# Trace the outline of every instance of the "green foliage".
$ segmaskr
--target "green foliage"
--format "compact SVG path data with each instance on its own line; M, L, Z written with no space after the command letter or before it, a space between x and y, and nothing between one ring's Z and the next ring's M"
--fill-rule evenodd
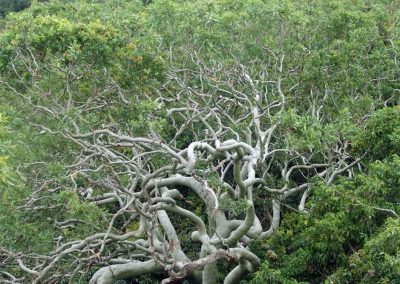
M373 161L382 159L393 154L400 154L400 106L395 106L393 107L389 107L376 111L368 120L365 127L365 131L361 133L356 141L355 146L356 150L361 151L367 151L369 160Z
M343 108L332 121L323 124L318 118L312 115L298 115L294 109L290 109L286 112L278 116L276 119L281 119L282 123L281 125L282 131L287 132L288 138L288 143L291 148L304 152L316 152L321 151L326 148L332 147L336 142L338 138L345 140L351 139L359 133L359 129L352 119L350 112L347 108Z
M327 283L331 282L336 283L341 283L350 281L353 283L396 283L400 281L400 261L399 254L400 241L399 219L389 219L384 226L383 230L366 242L364 248L356 252L349 257L349 264L348 266L337 271L327 279Z
M268 262L259 275L274 275L275 272L267 272L273 269L278 270L280 276L317 283L324 280L324 275L331 275L333 283L343 283L349 281L356 283L386 283L386 282L372 282L378 279L373 277L368 281L360 276L364 272L363 277L373 270L373 275L386 275L388 283L397 283L398 275L390 268L395 266L398 246L394 240L397 236L392 221L384 225L386 219L393 216L394 212L399 212L400 196L398 189L400 185L400 157L395 155L384 161L378 161L370 165L367 175L358 175L351 181L343 179L336 185L328 187L322 185L316 188L310 201L311 209L309 216L292 213L284 215L280 230L270 240L252 247L260 256ZM356 266L357 255L365 253L384 256L385 264L373 266L362 265L362 273L357 274L356 267L365 262L363 258ZM367 263L380 263L377 258ZM389 236L393 236L393 241L388 241Z
M8 250L41 253L47 253L52 249L53 229L53 224L45 219L38 213L20 210L18 207L24 204L25 199L29 197L29 190L22 185L7 187L2 186L0 194L0 222L2 225L0 229L0 245Z
M111 52L108 42L115 36L115 32L112 27L103 24L99 22L93 22L84 25L80 23L75 24L65 19L54 16L38 16L28 23L20 21L18 26L14 26L14 30L9 30L5 36L12 46L20 46L24 44L32 48L34 53L42 52L43 56L38 59L44 60L47 55L60 53L63 54L63 59L66 64L77 59L87 62L94 61L94 57L97 59L95 63L100 64L105 62L97 62L97 60L103 58L107 59L107 53ZM24 16L17 15L17 19ZM117 42L119 39L113 39Z
M29 191L24 185L24 179L9 163L8 159L14 155L15 147L12 147L12 131L6 127L7 120L4 115L0 115L0 147L1 145L0 159L0 246L10 250L20 251L24 250L28 252L46 252L51 249L52 237L51 226L46 219L39 218L34 221L34 214L21 210L18 207L24 204L29 195ZM15 161L10 162L15 163Z
M12 174L8 165L8 161L9 157L7 154L10 147L10 141L6 141L7 135L7 130L6 125L7 119L4 115L0 113L0 152L0 185L2 185L6 184L10 185Z
M228 197L227 197L220 202L220 207L228 212L232 218L236 218L240 216L243 216L244 214L247 210L249 206L248 205L247 200L243 199L238 200L234 200Z
M305 282L299 282L294 279L290 279L283 276L281 271L270 268L268 262L264 262L261 267L260 272L259 270L256 274L255 272L254 278L250 281L247 283L256 284L265 284L263 283L270 284L296 284L307 283Z
M285 94L289 95L299 111L304 106L308 107L308 96L324 102L323 113L330 116L335 116L335 110L345 107L352 110L352 117L359 119L374 100L381 95L389 99L397 85L386 78L377 83L374 78L385 78L382 74L387 74L389 78L395 79L396 75L392 52L399 49L395 44L390 46L390 39L398 40L398 24L395 20L398 16L391 6L384 1L374 1L374 5L364 1L278 1L234 1L230 0L210 2L206 1L187 1L183 2L163 0L150 5L148 11L143 18L143 26L149 30L153 30L163 38L162 44L167 48L173 46L176 54L181 54L184 59L191 50L201 47L202 56L211 62L216 61L228 66L233 62L228 54L233 54L241 62L248 62L257 57L259 65L269 66L273 55L267 51L285 52L285 61L289 70L295 70L299 72L287 72L283 88L289 87L292 82L300 82L299 86L291 90L285 89ZM273 79L274 71L268 75ZM257 66L253 72L259 71ZM316 104L315 111L320 107ZM176 61L181 57L175 57Z

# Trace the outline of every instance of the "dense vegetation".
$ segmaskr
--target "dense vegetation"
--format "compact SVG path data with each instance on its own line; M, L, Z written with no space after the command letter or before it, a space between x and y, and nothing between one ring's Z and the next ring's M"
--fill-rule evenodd
M361 0L227 0L213 1L51 0L46 2L34 1L30 8L28 1L1 1L0 9L5 18L0 20L0 104L0 281L6 283L240 283L400 283L400 67L400 2L388 0L365 1Z

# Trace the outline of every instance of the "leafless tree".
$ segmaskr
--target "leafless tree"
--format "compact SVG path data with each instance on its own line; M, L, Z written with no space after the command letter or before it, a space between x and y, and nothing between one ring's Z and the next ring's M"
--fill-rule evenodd
M292 84L284 71L285 56L271 52L271 63L264 69L258 70L251 65L245 66L237 62L229 68L220 64L208 66L193 52L191 67L170 70L167 80L152 99L167 113L166 120L174 135L169 136L157 130L151 120L153 115L148 113L148 127L141 136L116 124L104 125L102 129L82 130L78 120L69 120L64 129L52 130L46 125L36 125L41 131L60 135L79 146L74 163L68 167L68 176L75 187L69 190L80 191L75 180L82 177L88 184L83 196L87 201L100 206L114 203L118 208L109 220L109 228L81 240L57 240L56 248L52 254L44 256L3 253L18 262L19 267L31 277L33 283L49 283L61 276L55 272L64 259L73 257L74 271L63 273L73 282L79 273L93 267L99 268L90 280L91 284L105 284L146 274L166 272L169 276L162 283L169 283L183 279L190 279L192 283L216 283L216 264L221 261L235 262L237 266L226 275L224 283L236 283L245 276L255 271L260 264L260 259L248 248L251 241L270 237L279 227L282 207L290 196L298 196L298 212L307 214L306 202L316 180L331 184L336 177L344 173L351 173L352 167L361 160L349 155L349 143L338 137L334 144L323 144L316 150L302 151L292 146L289 140L291 130L284 122L284 115L290 103L287 93L296 89L297 83ZM52 103L44 104L19 91L7 82L1 82L42 113L46 113L60 121L75 107L77 114L105 108L111 103L104 97L111 92L118 94L118 100L123 103L129 101L129 94L111 80L107 88L84 101L74 101L73 81L81 78L70 69L56 70L66 74L66 89L57 97L57 91L44 90L35 80L39 73L35 58L26 50L21 53L32 75L34 88L44 96L50 91ZM201 244L196 259L187 255L173 221L178 216L193 223L192 241ZM328 91L317 99L308 95L310 103L307 112L321 122L324 99L329 96ZM195 194L206 209L207 219L197 215L186 199L187 190ZM135 231L118 231L114 224L119 216L125 216L124 229L134 222L140 225ZM79 220L72 219L56 222L60 229L79 224ZM243 213L236 217L230 214L229 204L240 204ZM256 208L253 199L262 193L264 210ZM2 278L10 283L21 281L3 272ZM190 137L186 144L180 142L182 137ZM100 177L94 178L92 173L100 173ZM60 67L50 66L54 70Z

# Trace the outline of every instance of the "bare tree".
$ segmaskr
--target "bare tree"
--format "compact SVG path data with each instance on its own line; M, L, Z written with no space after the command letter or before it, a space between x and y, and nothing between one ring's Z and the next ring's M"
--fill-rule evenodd
M349 155L349 143L338 137L334 143L326 144L321 138L321 146L316 150L302 151L290 144L291 128L284 122L289 98L286 93L296 89L297 83L290 84L290 79L284 71L284 56L271 52L271 62L265 69L259 70L251 65L245 66L238 62L229 68L219 63L209 67L193 52L191 68L171 69L166 82L157 92L157 97L150 98L167 113L165 118L173 134L168 136L152 124L152 113L147 114L148 126L142 137L115 124L103 125L102 129L82 130L79 121L66 116L74 109L79 114L108 107L112 102L107 100L107 94L114 93L122 103L128 102L129 94L113 81L104 89L84 101L74 101L74 82L81 79L71 68L60 69L59 65L46 67L65 74L67 88L61 93L53 92L51 96L36 82L26 88L37 90L45 98L51 97L51 103L43 103L43 99L33 100L29 94L24 94L5 81L1 82L40 112L47 114L62 122L67 121L63 129L53 130L47 125L33 125L42 131L60 135L79 146L74 163L68 167L68 176L75 191L82 191L75 181L82 177L87 183L83 198L99 206L111 204L119 207L109 220L108 229L80 240L57 239L56 250L50 255L44 256L4 253L16 260L21 270L31 275L33 283L50 283L62 274L54 272L65 259L72 259L75 269L64 273L72 284L78 274L92 267L100 267L89 282L95 284L105 284L146 274L166 272L169 276L162 283L168 283L187 278L193 283L216 283L216 266L219 261L229 261L237 264L225 277L224 283L235 283L258 268L261 260L248 248L251 241L270 237L278 229L281 217L281 210L289 196L298 198L298 211L307 215L306 202L316 180L331 184L338 175L351 172L360 159ZM193 223L191 239L201 245L195 259L186 254L173 219L177 216ZM311 96L307 112L318 121L323 121L322 111L324 100L330 95L328 90L317 99ZM188 188L206 208L207 219L197 215L184 195ZM39 77L38 64L28 48L20 53L33 78ZM79 224L79 219L57 221L56 226L61 229ZM122 216L126 222L117 231L115 221ZM238 206L242 213L236 216L230 213L231 206ZM261 196L264 209L255 206L255 196ZM138 230L123 231L131 223L139 223ZM4 275L9 283L18 283L17 279L11 275ZM25 205L32 208L35 204L32 200ZM37 190L45 191L50 189L43 187Z

